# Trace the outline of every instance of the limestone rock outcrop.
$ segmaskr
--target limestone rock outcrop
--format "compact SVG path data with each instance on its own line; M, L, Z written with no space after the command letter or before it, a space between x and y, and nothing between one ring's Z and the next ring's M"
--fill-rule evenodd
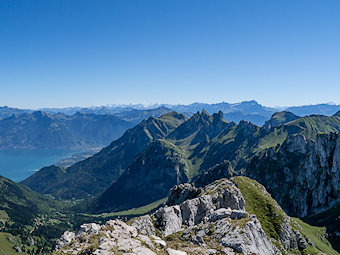
M340 134L330 133L332 134L320 134L316 136L315 141L306 139L303 135L289 136L279 149L275 151L271 148L259 157L254 158L247 168L246 175L258 181L265 186L287 213L295 216L302 217L320 212L334 205L340 201Z
M308 240L299 231L298 224L290 218L282 211L283 217L277 239L270 237L255 214L248 213L244 196L233 179L221 179L204 187L200 192L192 185L183 185L175 186L170 193L172 205L166 205L160 208L152 214L131 219L128 224L118 220L110 220L104 226L92 223L82 225L77 233L67 232L57 241L56 254L87 254L106 255L115 254L136 255L141 254L145 255L164 254L173 255L200 254L204 255L213 254L247 254L267 255L282 254L283 250L287 255L292 249L297 251L305 249L309 245L314 245ZM270 196L262 185L256 184L260 191L268 197ZM279 205L273 200L273 206L280 210ZM192 198L179 203L185 197Z

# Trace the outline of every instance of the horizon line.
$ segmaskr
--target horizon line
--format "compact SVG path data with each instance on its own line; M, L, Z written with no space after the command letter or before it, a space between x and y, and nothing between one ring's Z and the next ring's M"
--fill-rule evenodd
M5 107L22 110L30 110L37 111L45 109L61 109L84 108L99 108L104 107L111 108L118 107L127 108L132 107L130 108L137 109L133 107L138 107L144 109L149 109L158 108L164 106L189 106L195 104L206 104L213 105L227 103L225 104L235 105L248 102L255 102L260 105L264 107L278 109L285 109L295 107L311 106L324 105L332 105L336 106L340 105L332 101L328 102L323 102L307 104L296 105L276 106L270 106L262 104L256 100L243 100L245 101L233 102L229 102L223 101L210 103L206 102L200 102L198 101L190 103L185 104L179 103L178 104L174 103L125 103L112 104L94 105L83 106L79 105L67 106L44 106L36 108L36 107L31 108L23 107L23 108L16 106L12 106L6 105L0 106L1 109Z

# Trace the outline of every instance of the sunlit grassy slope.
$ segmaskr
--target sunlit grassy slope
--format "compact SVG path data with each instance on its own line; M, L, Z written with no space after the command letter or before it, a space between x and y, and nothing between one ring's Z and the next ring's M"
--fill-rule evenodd
M14 249L14 245L8 241L7 236L11 235L7 233L1 233L0 231L0 255L13 255L18 254ZM23 254L25 253L21 253L19 254Z

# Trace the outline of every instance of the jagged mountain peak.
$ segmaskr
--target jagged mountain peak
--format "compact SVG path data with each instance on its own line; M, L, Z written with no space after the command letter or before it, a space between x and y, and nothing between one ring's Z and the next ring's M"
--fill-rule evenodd
M207 111L201 111L203 112L198 112L185 122L173 131L169 136L171 138L175 138L181 140L181 139L190 138L191 144L200 141L203 136L211 138L214 137L224 131L228 126L233 125L224 120L222 112L212 114L211 116Z
M47 113L39 110L40 111L34 111L32 114L33 116L37 118L46 117L50 117L50 114Z
M86 114L80 111L78 111L72 116L80 117L85 115Z
M241 131L243 131L247 133L248 134L252 134L256 132L259 128L254 124L248 121L241 120L237 126L236 130Z
M207 110L203 109L201 113L202 115L206 115L210 116L210 115Z
M199 112L199 111L192 116L187 122L189 124L195 123L198 125L209 125L213 123L222 122L227 123L227 122L224 118L223 112L221 111L218 112L211 115L205 110L202 110L202 112Z
M227 122L224 118L224 113L222 111L218 111L218 113L213 113L213 114L212 116L214 121L220 121Z
M201 112L199 111L196 112L189 120L191 119L196 121L204 119L202 120L209 120L211 119L211 115L208 113L209 112L203 109Z

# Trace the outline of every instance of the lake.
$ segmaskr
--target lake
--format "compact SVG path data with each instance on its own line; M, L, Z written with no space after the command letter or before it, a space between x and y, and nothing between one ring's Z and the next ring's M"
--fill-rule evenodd
M21 181L31 175L36 171L42 168L42 167L51 165L56 163L62 159L68 158L78 152L76 151L65 150L59 149L10 149L8 150L0 150L0 175L1 175L14 181L17 182Z

